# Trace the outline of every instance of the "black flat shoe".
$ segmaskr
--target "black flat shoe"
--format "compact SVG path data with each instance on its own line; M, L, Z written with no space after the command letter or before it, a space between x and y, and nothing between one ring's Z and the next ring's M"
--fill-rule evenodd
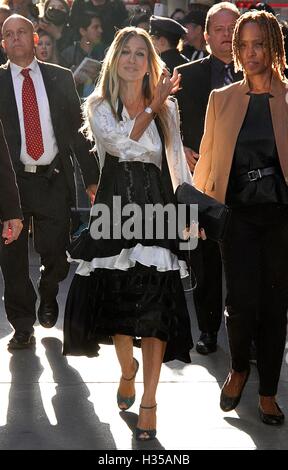
M275 404L277 408L281 413L280 415L276 415L264 413L260 405L258 407L259 415L262 422L268 425L282 425L284 422L285 416L282 412L282 411L276 402L275 403Z
M231 411L236 408L240 401L242 394L250 373L250 369L248 369L247 372L246 376L239 394L235 397L231 397L225 394L224 389L227 382L228 382L229 376L227 377L221 390L220 401L220 407L223 411L227 412Z

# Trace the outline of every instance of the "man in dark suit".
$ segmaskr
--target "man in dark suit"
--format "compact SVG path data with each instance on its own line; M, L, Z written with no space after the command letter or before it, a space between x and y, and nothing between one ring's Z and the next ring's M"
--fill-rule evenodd
M210 8L207 15L205 29L205 38L211 53L208 57L199 60L176 68L182 76L181 83L181 88L177 96L180 110L183 141L187 160L192 173L197 162L200 143L204 130L204 124L207 104L211 90L218 88L241 79L243 74L235 74L232 59L232 36L236 20L239 16L239 12L235 5L228 2L221 2ZM197 280L197 286L194 292L194 299L198 323L201 335L195 349L202 354L208 354L217 350L217 334L221 324L222 316L222 264L218 244L209 240L199 240L198 247L191 254L191 261Z
M15 173L12 166L8 149L6 142L2 123L0 121L0 216L2 227L2 236L4 245L9 245L18 238L23 227L22 220L22 211L21 211L19 194L16 182ZM1 258L1 250L0 252L0 260Z
M180 39L186 34L187 30L178 22L170 18L156 16L152 15L150 19L150 26L149 33L151 36L155 47L161 58L165 63L172 75L175 67L187 63L188 59L182 54L181 54L177 48L179 44Z
M91 198L95 193L99 174L96 160L89 152L89 145L79 131L81 124L80 104L71 72L58 66L38 62L34 56L34 47L38 37L34 32L32 22L19 15L12 15L3 24L3 46L10 61L0 68L0 119L2 120L18 184L24 218L23 223L23 230L18 240L9 247L3 247L1 260L1 264L5 285L4 301L8 319L14 328L15 333L9 344L10 349L26 348L34 344L33 327L35 320L35 305L37 296L29 276L28 245L28 234L31 216L33 219L33 229L35 249L39 253L42 265L38 287L40 296L38 319L43 327L52 327L58 318L58 305L56 300L59 282L67 276L69 267L65 252L69 239L70 217L70 207L75 198L74 176L71 157L75 154L80 164L87 191Z

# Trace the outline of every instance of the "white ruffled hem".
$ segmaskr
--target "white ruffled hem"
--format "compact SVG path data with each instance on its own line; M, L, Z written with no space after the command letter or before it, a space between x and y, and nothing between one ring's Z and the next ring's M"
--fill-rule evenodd
M180 277L183 278L189 275L186 263L185 261L181 260L168 249L156 246L147 247L138 243L135 247L128 249L122 249L120 254L114 256L101 258L95 258L91 261L86 261L79 259L73 259L67 251L68 262L77 262L79 265L76 271L76 273L82 276L89 276L91 272L98 268L113 269L117 269L125 271L135 266L136 262L148 267L155 266L159 272L163 272L173 270L180 270Z

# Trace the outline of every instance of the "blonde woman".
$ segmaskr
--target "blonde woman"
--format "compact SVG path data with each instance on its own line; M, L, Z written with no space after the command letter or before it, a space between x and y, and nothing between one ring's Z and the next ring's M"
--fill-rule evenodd
M137 440L148 440L156 437L156 393L162 362L174 359L190 362L189 350L192 346L189 318L180 279L180 270L185 271L185 263L181 260L177 240L155 236L145 238L146 224L155 221L155 217L140 217L144 230L130 238L123 233L119 238L115 234L97 239L95 210L101 203L110 210L111 220L106 218L104 224L106 229L110 222L114 229L124 229L129 217L116 218L120 211L113 208L113 196L121 197L122 208L136 203L144 215L147 204L174 204L174 191L181 182L191 180L180 137L178 111L175 102L168 96L178 89L180 78L176 73L170 78L155 50L149 35L141 28L127 27L118 32L105 58L97 88L87 100L84 111L86 135L95 142L101 168L101 177L91 221L90 228L70 250L70 258L78 261L79 265L68 295L65 317L64 336L64 354L98 355L99 342L114 342L122 373L117 395L118 407L124 411L131 407L135 400L135 378L139 364L133 357L133 341L140 336L143 359L144 392L141 399L136 434Z

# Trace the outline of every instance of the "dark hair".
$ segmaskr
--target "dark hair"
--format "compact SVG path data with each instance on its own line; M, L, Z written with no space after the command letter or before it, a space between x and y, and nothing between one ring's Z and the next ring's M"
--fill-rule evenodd
M170 16L171 19L174 19L175 14L177 14L179 12L183 13L183 15L184 17L186 13L185 12L182 8L176 8L172 13Z
M87 11L81 15L79 17L77 26L78 30L81 28L85 29L85 30L90 26L93 19L96 18L100 19L101 22L101 18L99 14L98 16L97 13L91 11L87 12Z
M272 13L275 17L275 11L269 4L261 2L259 2L255 4L252 3L249 7L249 10L265 11L269 13Z
M284 40L281 26L274 15L265 11L252 10L245 13L237 20L233 36L232 47L233 57L236 71L243 69L240 57L240 35L244 25L248 23L253 23L258 24L263 33L265 46L267 48L272 68L282 80L284 77L284 71L287 67L285 55Z
M38 28L37 33L39 37L40 38L44 36L48 36L51 40L54 45L55 41L55 40L53 36L47 31L43 29L39 29Z
M139 4L135 6L134 11L136 15L143 14L143 13L150 14L148 13L152 14L153 8L150 1L140 0L139 0ZM148 8L145 8L145 5L148 5Z
M161 29L161 33L152 34L157 38L163 37L167 39L171 48L177 48L178 45L180 40L180 37L178 37L172 34L168 34L170 33L162 30Z
M201 11L205 13L207 13L211 6L204 3L190 3L188 6L188 11Z
M144 14L134 15L130 20L130 25L136 27L141 23L147 23L149 24L150 15L146 13L142 13Z

